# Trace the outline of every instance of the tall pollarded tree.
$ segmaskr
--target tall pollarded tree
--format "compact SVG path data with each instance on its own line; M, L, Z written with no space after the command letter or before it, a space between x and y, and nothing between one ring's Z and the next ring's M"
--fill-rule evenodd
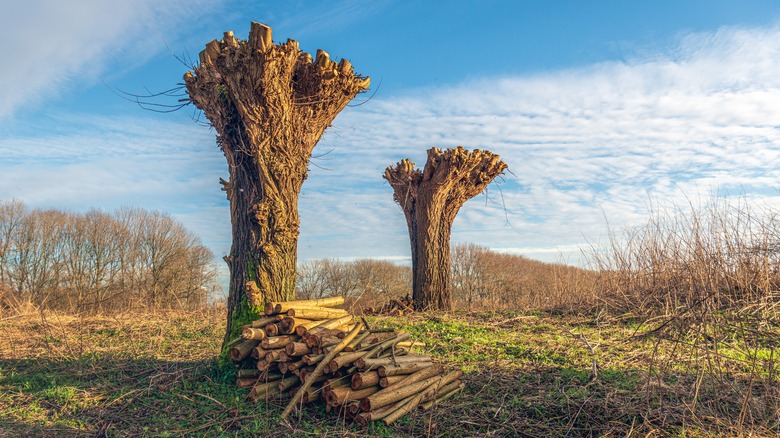
M498 155L486 150L469 151L461 147L443 150L432 148L428 150L428 158L423 170L415 169L415 164L407 159L387 168L384 177L394 190L394 199L401 206L407 221L411 247L413 278L413 297L416 310L450 310L450 240L452 224L461 206L469 199L480 193L494 179L508 167Z
M359 93L367 89L370 78L356 75L346 58L336 64L323 50L318 50L315 58L299 49L298 42L291 40L274 46L270 27L252 21L248 41L240 41L229 30L222 40L211 41L201 53L199 66L184 75L185 85L191 101L202 110L218 133L217 141L227 160L230 180L221 182L230 202L233 241L231 252L226 258L231 275L228 303L227 339L244 323L258 312L265 301L289 300L294 297L299 226L298 199L302 184L306 178L312 150L334 118Z

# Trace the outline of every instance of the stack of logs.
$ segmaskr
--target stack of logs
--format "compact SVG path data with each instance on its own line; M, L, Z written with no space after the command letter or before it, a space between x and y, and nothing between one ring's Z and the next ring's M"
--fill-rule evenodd
M459 370L445 373L443 366L428 356L412 352L412 347L424 345L410 340L409 332L386 329L369 329L364 322L354 322L354 317L345 310L332 307L344 304L341 296L327 299L269 303L265 307L266 316L243 327L241 340L229 353L235 362L249 361L249 357L256 361L256 368L239 370L237 383L240 388L251 388L247 399L253 401L289 394L293 396L282 416L284 420L298 404L321 402L326 403L326 411L333 411L366 427L371 421L381 420L388 425L419 406L425 409L454 394L464 386L459 379L463 373Z
M379 315L402 316L402 315L414 312L414 300L408 295L407 296L392 299L381 307L377 309L377 308L370 307L366 309L366 313L374 315Z

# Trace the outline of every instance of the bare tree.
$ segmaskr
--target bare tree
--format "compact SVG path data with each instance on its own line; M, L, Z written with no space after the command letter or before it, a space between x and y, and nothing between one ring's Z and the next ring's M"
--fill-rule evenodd
M53 293L60 280L61 274L64 230L67 222L67 215L61 211L53 210L34 210L27 215L18 230L15 255L12 259L12 273L11 277L18 296L27 298L36 303L46 303L50 298L57 299L61 297Z
M10 283L8 268L14 249L14 242L19 228L22 224L27 213L26 207L21 201L15 200L4 202L0 202L0 285Z
M500 253L472 243L455 245L452 252L452 292L454 301L458 304L477 309L495 309L499 308L518 309L538 309L555 308L592 302L592 293L597 276L595 272L563 264L547 263L512 254Z
M408 295L411 290L411 270L406 266L399 266L387 261L368 259L362 259L351 262L344 262L332 259L317 259L301 264L298 269L298 283L297 297L305 299L312 299L338 295L352 298L351 303L360 302L359 307L366 307L369 303L376 304L385 302L390 298Z
M85 214L67 213L55 210L34 210L26 212L21 203L4 204L0 224L3 253L2 263L4 288L12 290L15 299L32 302L40 306L80 312L125 309L136 307L167 307L192 308L206 303L209 290L213 289L216 275L213 263L213 253L201 244L200 239L166 214L136 209L121 209L115 217L101 211L91 210Z
M317 299L333 295L333 290L328 280L331 275L329 272L333 263L330 259L314 259L298 265L297 272L296 296L301 299Z
M386 169L384 176L394 190L394 199L401 207L406 218L410 237L413 275L413 296L416 310L450 310L450 238L452 224L461 206L469 199L480 193L492 180L506 169L507 165L494 153L484 150L469 151L461 147L443 150L429 148L427 161L423 170L415 169L415 164L406 159Z
M312 150L328 126L353 97L368 87L370 79L356 75L349 61L333 62L325 51L318 50L314 63L310 54L301 51L296 40L274 46L270 27L252 22L248 41L241 41L226 31L223 39L210 42L200 54L200 65L184 75L186 88L192 102L203 111L219 135L217 141L227 160L231 180L221 182L230 202L233 242L230 254L226 258L231 272L226 340L231 338L235 322L256 316L265 300L286 300L294 297L296 276L297 242L299 231L298 196L307 174ZM261 296L256 296L247 285L250 280L256 283Z

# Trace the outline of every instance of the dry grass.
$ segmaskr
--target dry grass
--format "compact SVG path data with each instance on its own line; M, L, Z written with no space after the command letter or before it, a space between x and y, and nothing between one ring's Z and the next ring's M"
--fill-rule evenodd
M0 436L290 436L536 436L710 436L714 435L773 436L780 432L777 391L759 383L752 372L737 366L729 370L731 388L747 396L750 413L738 422L744 399L733 397L708 380L684 365L660 374L654 366L658 358L674 354L672 345L659 345L655 337L633 320L622 320L603 313L575 315L534 312L467 312L416 314L400 318L369 318L373 325L402 327L427 343L426 352L450 365L465 369L466 389L439 409L416 412L390 427L375 424L367 431L314 407L307 407L302 416L293 415L290 427L280 424L278 419L286 399L273 399L254 405L243 401L244 393L234 388L226 370L215 361L224 327L224 310L180 314L155 314L81 318L53 313L30 315L3 321L2 330L7 334L0 344Z
M648 369L660 378L680 373L697 376L691 390L695 396L685 405L692 418L704 418L721 428L718 433L738 431L746 424L769 426L777 423L780 412L777 370L780 366L780 225L776 211L740 200L715 199L703 205L656 211L645 226L613 238L611 251L604 253L594 252L595 263L602 275L600 296L604 305L611 313L635 315L654 342L654 355Z

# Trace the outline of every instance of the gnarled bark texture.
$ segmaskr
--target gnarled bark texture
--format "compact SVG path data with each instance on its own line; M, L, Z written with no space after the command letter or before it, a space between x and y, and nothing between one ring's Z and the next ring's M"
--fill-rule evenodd
M415 169L415 164L407 159L387 168L384 177L394 190L394 199L401 206L407 221L410 238L413 273L413 297L416 310L450 310L450 237L452 224L461 206L469 199L480 193L493 179L504 171L507 166L498 155L486 150L469 150L459 147L442 151L436 148L428 149L428 158L423 170Z
M270 27L252 22L248 41L241 41L226 31L223 40L210 42L200 54L200 65L183 77L191 101L202 110L218 133L217 141L227 160L231 180L221 182L230 202L233 242L230 254L226 257L231 275L228 303L228 323L226 339L236 332L248 307L255 314L266 301L285 301L293 299L299 228L298 199L313 149L327 127L348 102L369 85L369 78L356 75L348 61L332 62L326 52L318 50L314 61L310 54L301 51L296 41L273 45Z

